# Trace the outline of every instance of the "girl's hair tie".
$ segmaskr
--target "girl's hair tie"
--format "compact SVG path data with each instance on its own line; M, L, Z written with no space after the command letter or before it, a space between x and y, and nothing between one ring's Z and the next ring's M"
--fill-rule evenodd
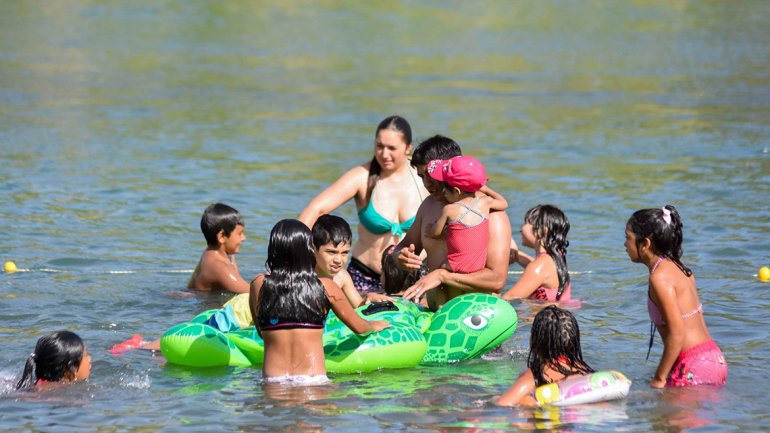
M36 354L37 353L33 352L28 356L31 358L36 358Z
M667 225L670 224L671 224L671 211L669 210L664 206L663 208L662 206L662 218Z

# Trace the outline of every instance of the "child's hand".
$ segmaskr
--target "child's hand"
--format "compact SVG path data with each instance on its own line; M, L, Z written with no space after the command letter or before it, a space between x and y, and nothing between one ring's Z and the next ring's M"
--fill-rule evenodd
M518 263L519 253L518 249L511 249L509 255L509 265Z
M395 299L383 294L372 292L367 292L364 298L364 304L368 304L376 302L383 302L387 301L394 302Z
M378 321L370 321L369 323L371 326L373 330L372 332L378 332L384 329L391 327L390 323L386 321L376 320Z

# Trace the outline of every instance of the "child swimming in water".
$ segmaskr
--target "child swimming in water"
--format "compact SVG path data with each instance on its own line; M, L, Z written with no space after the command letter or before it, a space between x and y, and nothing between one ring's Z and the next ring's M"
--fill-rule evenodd
M208 245L204 251L188 283L188 288L202 291L217 290L227 291L235 293L248 293L250 284L241 277L235 258L241 244L245 240L244 229L245 224L243 218L237 210L223 203L214 203L206 208L201 216L200 226ZM114 355L122 354L134 349L160 350L160 340L146 341L138 334L134 334L128 339L111 347L109 351Z
M202 291L215 290L227 291L235 293L247 293L250 285L241 277L235 257L239 250L241 243L245 240L244 229L244 219L237 210L225 204L215 203L205 209L202 216L200 226L207 243L207 247L204 251L188 283L188 288Z
M316 266L316 271L321 278L330 278L340 287L350 303L354 308L369 303L390 300L387 296L374 292L367 292L363 298L354 285L352 278L344 266L349 257L352 241L352 232L348 223L341 217L326 214L319 217L312 228L313 244L315 248Z
M536 315L532 326L530 340L530 349L527 361L527 370L522 373L513 384L503 395L496 399L495 404L503 406L526 405L538 405L533 395L537 387L550 383L558 382L575 376L589 374L595 371L583 360L580 339L579 327L576 319L569 311L550 305L542 310Z
M81 380L87 380L90 376L91 358L82 339L75 333L64 330L48 334L38 339L34 352L28 356L21 378L16 385L16 389L28 389L43 390L51 388L56 384Z
M253 320L264 341L264 355L263 376L269 381L282 381L294 377L306 377L310 381L324 381L326 372L322 338L326 317L330 309L355 333L363 336L391 326L387 321L367 321L358 316L341 290L332 280L318 277L315 271L316 262L311 230L303 223L297 220L281 220L272 228L268 246L267 273L259 275L251 284L249 300Z
M683 234L681 217L674 206L667 205L662 208L643 209L635 212L628 221L626 228L625 248L632 262L645 264L650 271L647 302L650 319L663 339L664 347L662 357L649 386L656 388L686 386L705 384L722 386L726 383L728 371L722 352L711 337L705 322L702 305L699 299L693 272L681 262ZM653 342L654 330L651 326L650 349Z
M507 201L500 195L486 186L487 179L484 166L475 158L470 156L457 156L447 160L432 160L427 167L427 173L434 179L443 183L444 198L447 202L436 222L430 230L430 237L441 238L446 228L445 239L447 250L447 262L444 267L456 273L473 273L485 267L489 238L488 215L491 210L501 211L507 208Z
M557 207L545 204L536 206L528 210L524 218L524 223L521 227L522 244L535 249L536 256L533 260L523 255L515 254L514 260L525 268L524 272L515 285L502 295L503 299L526 298L550 301L566 301L571 299L571 283L566 260L568 243L567 236L570 228L570 224L565 214Z

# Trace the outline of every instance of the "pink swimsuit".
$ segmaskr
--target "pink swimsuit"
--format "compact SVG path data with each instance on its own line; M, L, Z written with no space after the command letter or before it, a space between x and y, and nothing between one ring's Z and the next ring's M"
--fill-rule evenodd
M534 299L554 302L557 301L556 296L557 298L558 288L554 289L541 286L534 291L529 297L529 299ZM571 300L571 283L568 283L565 288L559 301L567 301Z
M456 219L449 221L447 225L445 238L447 249L447 258L453 272L464 273L471 273L485 268L489 238L489 222L486 216L476 209L474 207L478 201L476 197L469 207L460 202L455 202L467 210ZM481 217L482 221L475 225L467 225L461 220L469 213L473 213Z
M710 338L700 343L681 351L670 371L666 383L666 387L677 387L697 385L714 385L721 386L726 383L728 372L726 361L721 351L712 338ZM647 306L650 319L657 326L664 326L665 322L659 308L651 299L648 292ZM696 309L688 313L682 314L684 320L703 312L702 303Z

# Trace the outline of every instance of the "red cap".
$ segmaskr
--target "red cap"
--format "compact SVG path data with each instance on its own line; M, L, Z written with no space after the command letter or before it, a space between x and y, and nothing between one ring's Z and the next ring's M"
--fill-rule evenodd
M473 193L479 190L488 180L484 166L475 158L471 156L459 156L446 160L434 160L429 163L427 167L427 172L433 179L444 182L453 187L459 188L460 190Z

